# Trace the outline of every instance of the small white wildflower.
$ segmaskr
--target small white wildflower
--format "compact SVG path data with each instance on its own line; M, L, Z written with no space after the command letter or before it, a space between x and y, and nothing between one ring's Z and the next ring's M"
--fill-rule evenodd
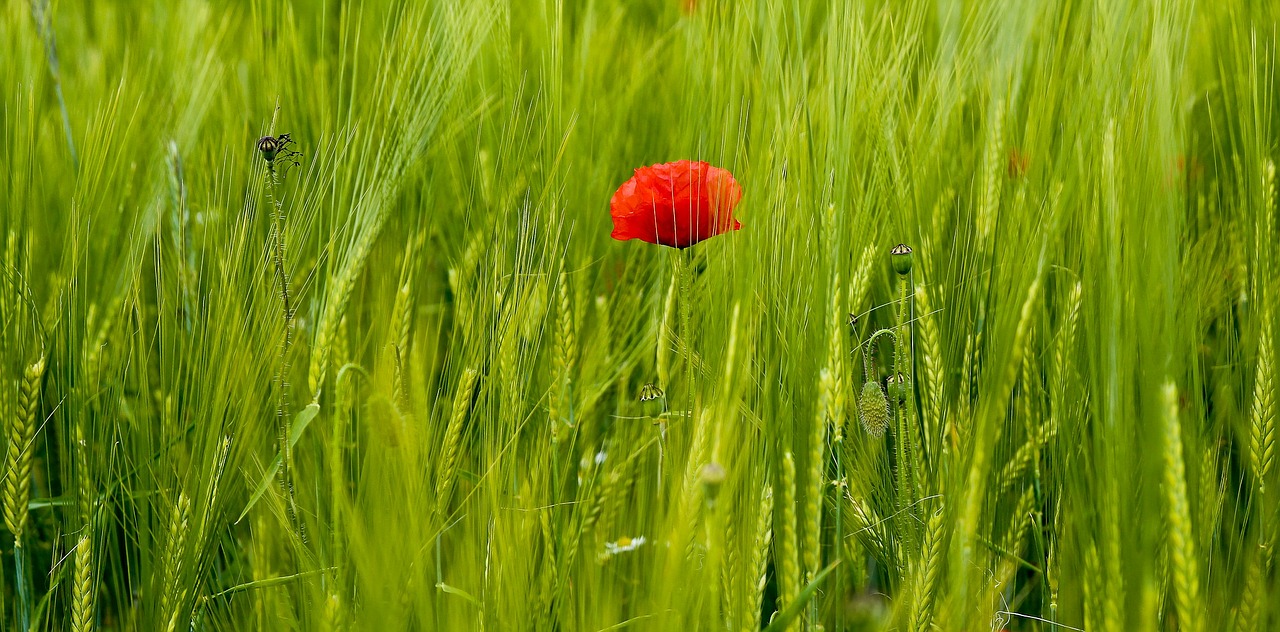
M605 552L600 556L602 560L607 559L615 555L635 550L646 542L645 536L639 536L632 538L624 536L615 541L605 543Z

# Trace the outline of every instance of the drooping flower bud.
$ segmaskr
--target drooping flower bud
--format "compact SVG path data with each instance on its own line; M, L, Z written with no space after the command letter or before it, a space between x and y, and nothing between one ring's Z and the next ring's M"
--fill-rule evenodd
M889 426L890 418L889 404L884 392L879 383L873 380L865 383L858 405L860 419L866 431L874 437L880 437Z

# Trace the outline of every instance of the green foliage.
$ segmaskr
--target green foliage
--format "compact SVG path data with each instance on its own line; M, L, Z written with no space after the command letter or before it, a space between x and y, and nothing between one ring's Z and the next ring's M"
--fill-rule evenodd
M1280 279L1275 162L1280 141L1277 4L1260 2L656 0L299 3L198 0L152 3L13 1L0 4L0 400L5 528L0 536L0 628L46 630L882 630L1275 629L1280 623L1274 552L1280 530L1280 469L1274 467ZM730 169L743 187L742 228L683 251L610 239L609 198L635 167L688 157ZM287 134L299 155L259 151L259 139Z

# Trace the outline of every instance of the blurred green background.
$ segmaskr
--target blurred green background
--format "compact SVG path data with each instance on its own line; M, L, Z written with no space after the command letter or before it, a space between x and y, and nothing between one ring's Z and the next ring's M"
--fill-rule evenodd
M1277 4L1268 2L646 0L418 2L127 2L7 0L0 7L0 410L4 455L0 617L7 629L102 630L1217 630L1280 630L1274 555L1280 512L1275 462L1277 281ZM684 158L730 169L743 187L742 229L683 251L610 239L609 197L639 166ZM298 165L265 161L257 139L288 133ZM895 274L889 250L900 242L913 248L910 274Z

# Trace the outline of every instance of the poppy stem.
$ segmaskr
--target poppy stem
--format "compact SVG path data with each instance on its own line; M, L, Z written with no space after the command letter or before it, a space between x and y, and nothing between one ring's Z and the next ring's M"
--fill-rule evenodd
M285 220L279 189L280 183L273 162L267 162L267 191L272 213L271 218L272 257L274 265L276 283L282 303L284 323L283 338L279 347L278 368L274 385L277 396L277 420L278 440L282 457L281 461L280 484L287 501L286 510L293 525L302 535L302 525L298 517L292 477L293 455L289 439L292 435L292 419L290 415L288 393L289 353L293 343L294 327L294 315L290 295L290 283L286 265Z
M919 540L917 525L923 523L916 502L916 497L920 484L919 472L922 432L917 435L919 429L914 397L907 395L908 383L914 388L915 379L913 306L914 292L909 296L910 270L907 275L898 275L899 297L897 308L897 331L895 335L894 375L890 378L897 381L891 399L898 421L896 442L898 447L900 482L898 493L903 508L911 513L915 520L906 521L908 526L904 531L909 550L915 550Z
M686 248L678 250L677 259L677 273L679 277L680 292L679 301L680 325L680 334L685 365L688 408L688 419L691 423L691 427L697 427L692 423L695 419L695 382L693 360L693 337L691 323L691 306L693 255L691 249Z

